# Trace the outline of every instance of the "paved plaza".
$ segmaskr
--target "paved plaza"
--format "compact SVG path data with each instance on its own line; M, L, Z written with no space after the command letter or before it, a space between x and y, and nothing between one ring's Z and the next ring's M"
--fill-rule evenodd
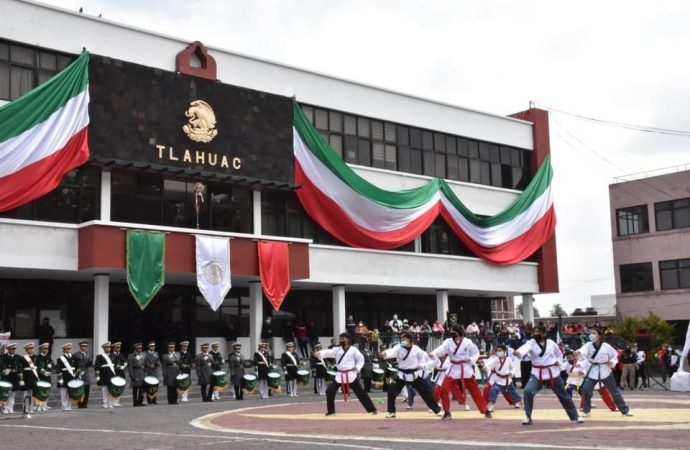
M407 411L404 404L399 402L397 419L386 419L383 393L372 395L380 413L375 416L367 415L356 399L336 403L337 415L324 418L325 399L307 393L293 399L280 394L264 401L249 395L241 402L225 398L218 402L202 403L195 396L190 403L172 406L163 403L142 408L132 408L127 398L117 410L101 409L93 395L89 409L62 412L54 408L25 420L18 414L0 417L0 432L3 448L20 449L153 449L158 450L198 448L280 449L285 450L319 448L382 449L475 448L490 447L498 449L532 448L605 449L690 449L690 394L659 391L623 392L635 415L631 417L608 411L600 400L595 401L596 407L584 424L571 424L550 391L542 391L537 397L533 426L521 426L522 411L509 408L500 398L493 419L483 418L472 405L472 411L461 411L453 404L453 421L443 421L429 413L421 402L416 402L413 410Z

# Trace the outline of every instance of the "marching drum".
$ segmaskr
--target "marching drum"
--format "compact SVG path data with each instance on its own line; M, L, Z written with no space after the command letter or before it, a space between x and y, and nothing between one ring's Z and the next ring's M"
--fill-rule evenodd
M268 387L272 390L280 390L281 386L281 381L280 374L277 372L269 372L268 375Z
M384 370L379 368L374 368L373 371L372 383L377 387L381 387L383 385L385 374Z
M326 374L325 378L326 382L333 382L335 381L337 372L335 371L327 371Z
M242 378L241 386L244 393L249 394L253 393L256 388L257 381L257 377L252 374L245 374Z
M144 379L144 390L148 395L152 395L158 392L159 382L158 378L153 376L146 376Z
M50 396L51 387L52 387L50 383L43 381L37 381L36 385L33 389L32 396L36 399L37 403L45 403Z
M297 383L302 386L306 385L309 381L310 377L310 372L302 369L297 371Z
M176 376L176 387L179 393L180 392L184 392L190 389L191 385L191 378L189 374L183 373Z
M387 370L388 384L393 384L398 377L398 368L388 367Z
M69 398L74 402L80 402L85 394L85 385L83 381L78 379L73 379L67 383L68 393Z
M9 383L4 381L0 381L0 404L5 404L8 400L12 390L12 383Z
M215 392L216 391L225 390L227 383L227 373L223 371L214 371L211 376L211 384Z
M126 380L124 378L117 376L111 378L108 387L108 391L111 398L115 400L119 399L122 395L125 389L126 384Z

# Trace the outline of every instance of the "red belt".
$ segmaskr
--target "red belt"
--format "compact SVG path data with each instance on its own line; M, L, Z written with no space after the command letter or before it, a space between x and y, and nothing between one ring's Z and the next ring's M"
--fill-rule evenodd
M451 359L450 364L453 365L460 365L461 371L461 379L464 379L464 364L470 362L470 360L466 360L452 361ZM451 370L447 371L450 372L450 371Z
M543 376L542 378L543 370L548 369L552 367L558 366L558 363L552 363L554 364L541 366L535 365L531 367L539 369L539 382L543 381ZM550 379L552 380L553 378L550 371L549 370Z
M345 379L344 383L341 383L342 387L342 390L344 401L348 401L347 400L350 394L349 375L349 373L354 369L349 369L347 370L338 370L339 373L344 374L345 374ZM342 380L342 374L341 376L341 382Z
M498 376L498 377L505 378L509 378L510 376L510 374L503 375L499 373L494 370L492 370L492 374L494 374Z

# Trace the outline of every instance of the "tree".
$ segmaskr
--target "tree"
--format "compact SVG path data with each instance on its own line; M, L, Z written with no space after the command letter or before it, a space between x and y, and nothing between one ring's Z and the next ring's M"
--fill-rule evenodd
M522 318L522 307L523 303L521 301L520 303L516 305L516 317ZM534 318L541 317L538 308L534 307L533 306Z
M557 304L554 304L550 311L551 318L552 317L564 316L568 316L568 315L560 303L555 303Z
M670 343L674 335L674 326L654 314L650 311L646 317L626 317L621 320L611 324L611 328L614 333L622 338L628 343L634 343L638 329L650 329L652 341L650 350L647 354L647 360L654 366L656 362L656 358L650 357L658 351L663 343Z

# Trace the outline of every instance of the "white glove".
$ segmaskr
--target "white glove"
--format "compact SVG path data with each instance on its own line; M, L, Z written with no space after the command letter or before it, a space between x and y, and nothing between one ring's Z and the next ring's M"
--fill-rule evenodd
M59 381L58 379L58 385L62 386L64 382L63 381L61 378Z
M23 387L24 385L25 387L25 383L23 380L19 382L19 386Z
M7 369L3 370L3 375L8 375L10 373L10 369Z
M100 382L100 377L96 377L96 381L97 383Z

